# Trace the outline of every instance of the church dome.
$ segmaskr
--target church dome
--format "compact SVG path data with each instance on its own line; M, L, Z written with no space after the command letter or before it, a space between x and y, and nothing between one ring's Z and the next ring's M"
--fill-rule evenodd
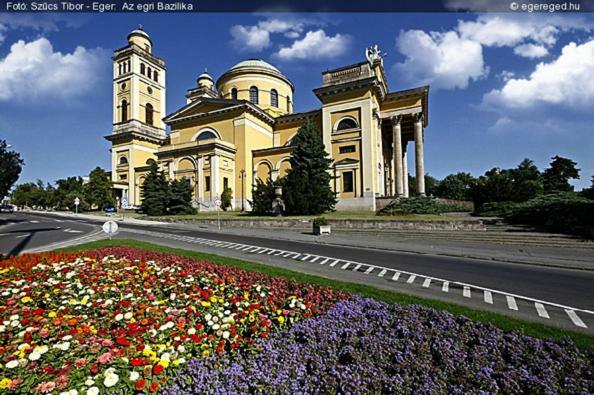
M236 69L248 67L253 68L261 68L266 69L277 72L282 74L279 69L267 62L261 59L257 59L253 58L255 59L248 59L240 62L233 66L230 70L236 70Z
M144 30L141 25L139 28L132 31L128 36L128 42L131 44L135 44L144 49L150 53L152 48L152 41L149 36Z

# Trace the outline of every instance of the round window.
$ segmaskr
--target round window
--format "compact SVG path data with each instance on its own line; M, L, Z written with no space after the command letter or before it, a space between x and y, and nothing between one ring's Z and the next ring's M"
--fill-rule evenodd
M124 90L125 90L127 86L125 82L121 84L121 89Z
M153 93L153 89L150 87L148 87L147 90L148 93L151 94Z

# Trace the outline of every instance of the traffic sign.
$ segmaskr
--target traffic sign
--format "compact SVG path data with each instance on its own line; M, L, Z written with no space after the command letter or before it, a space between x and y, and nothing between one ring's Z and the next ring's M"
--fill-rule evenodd
M221 205L221 200L218 198L216 198L214 202L214 204L218 207L222 206Z
M102 225L102 229L107 235L108 233L110 240L111 238L111 236L116 233L118 229L118 225L116 222L112 221L107 221Z
M121 200L121 204L122 208L128 208L128 201L127 197L123 197Z
M80 203L80 200L77 196L74 200L74 203L77 207Z

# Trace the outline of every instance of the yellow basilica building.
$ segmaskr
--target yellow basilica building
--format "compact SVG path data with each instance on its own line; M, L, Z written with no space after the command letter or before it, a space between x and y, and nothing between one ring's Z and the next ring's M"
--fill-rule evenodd
M153 41L143 29L130 32L126 47L115 50L113 58L113 130L106 138L112 143L112 181L119 198L126 198L129 205L139 205L141 201L141 186L152 162L156 162L168 179L189 178L193 187L196 208L202 211L215 209L214 201L227 187L233 191L232 208L249 210L256 179L276 179L284 176L289 168L293 138L304 121L308 120L316 124L325 146L333 161L332 170L334 177L331 186L338 198L337 210L375 210L377 197L408 196L408 143L414 146L414 163L418 193L424 196L424 130L428 122L428 86L390 92L384 70L382 55L377 46L366 49L364 61L322 73L321 86L312 91L322 103L319 109L300 113L293 112L295 86L278 68L260 59L250 59L239 62L221 75L216 82L206 71L197 78L197 86L186 91L186 105L170 113L166 109L166 62L153 54Z

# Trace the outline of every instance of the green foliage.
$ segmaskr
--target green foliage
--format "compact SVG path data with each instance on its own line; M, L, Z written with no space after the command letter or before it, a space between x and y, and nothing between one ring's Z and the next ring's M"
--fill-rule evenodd
M256 215L268 215L271 213L273 200L276 198L275 192L275 188L278 186L278 182L275 182L269 179L265 182L258 178L256 181L256 184L252 193L252 199L253 197L251 214Z
M170 196L167 204L169 214L195 214L196 210L192 205L192 200L193 189L190 180L184 177L182 180L173 180L170 184Z
M232 205L232 191L230 188L226 188L221 195L221 208L223 211L227 211Z
M330 172L332 161L325 149L319 131L312 122L306 121L293 139L293 149L290 160L291 167L283 181L283 197L286 213L291 215L312 214L318 214L328 211L332 211L337 201L335 195L330 186L331 176Z
M328 225L328 222L326 218L322 216L320 217L318 217L314 218L313 222L313 226L317 227L321 226L325 226Z
M459 172L455 174L451 174L445 177L437 186L434 195L438 197L457 200L471 200L472 193L471 195L472 188L476 180L470 173Z
M84 187L86 201L93 207L100 209L109 205L115 205L115 200L112 195L112 183L108 173L100 167L97 167L89 173L89 181Z
M579 171L581 170L576 167L577 163L567 158L565 158L558 156L553 157L549 168L546 169L543 174L543 185L545 193L566 192L573 191L573 187L569 183L569 179L579 179Z
M425 191L427 196L437 196L437 192L440 182L439 180L434 177L430 176L429 174L425 174ZM409 196L417 196L417 188L416 177L409 174L408 180L409 188Z
M523 203L515 204L505 215L506 220L512 223L527 224L539 227L543 227L550 231L566 233L579 234L590 237L594 237L594 201L580 196L574 193L567 192L565 193L547 194Z
M13 191L11 197L11 201L14 205L41 208L48 208L52 206L53 202L53 189L49 186L47 187L52 189L49 193L44 186L42 181L38 179L37 183L26 183L17 185Z
M85 196L85 189L82 177L69 177L65 179L60 179L56 181L57 187L54 194L54 207L60 210L75 210L74 200L79 197L80 203L78 209L79 211L88 210L89 206Z
M141 188L142 194L142 201L141 208L143 212L150 216L166 215L170 197L170 188L162 172L158 170L158 165L153 162Z
M8 145L5 140L0 140L0 200L7 195L10 190L19 177L22 170L22 166L24 162L16 151L8 150Z
M594 199L594 176L592 176L592 183L590 187L591 188L584 188L581 193L582 195L583 196L589 199Z
M466 207L447 204L440 202L434 198L428 197L413 197L411 198L404 198L396 199L380 210L379 210L378 215L396 215L419 214L439 214L447 212L464 211L469 211Z

